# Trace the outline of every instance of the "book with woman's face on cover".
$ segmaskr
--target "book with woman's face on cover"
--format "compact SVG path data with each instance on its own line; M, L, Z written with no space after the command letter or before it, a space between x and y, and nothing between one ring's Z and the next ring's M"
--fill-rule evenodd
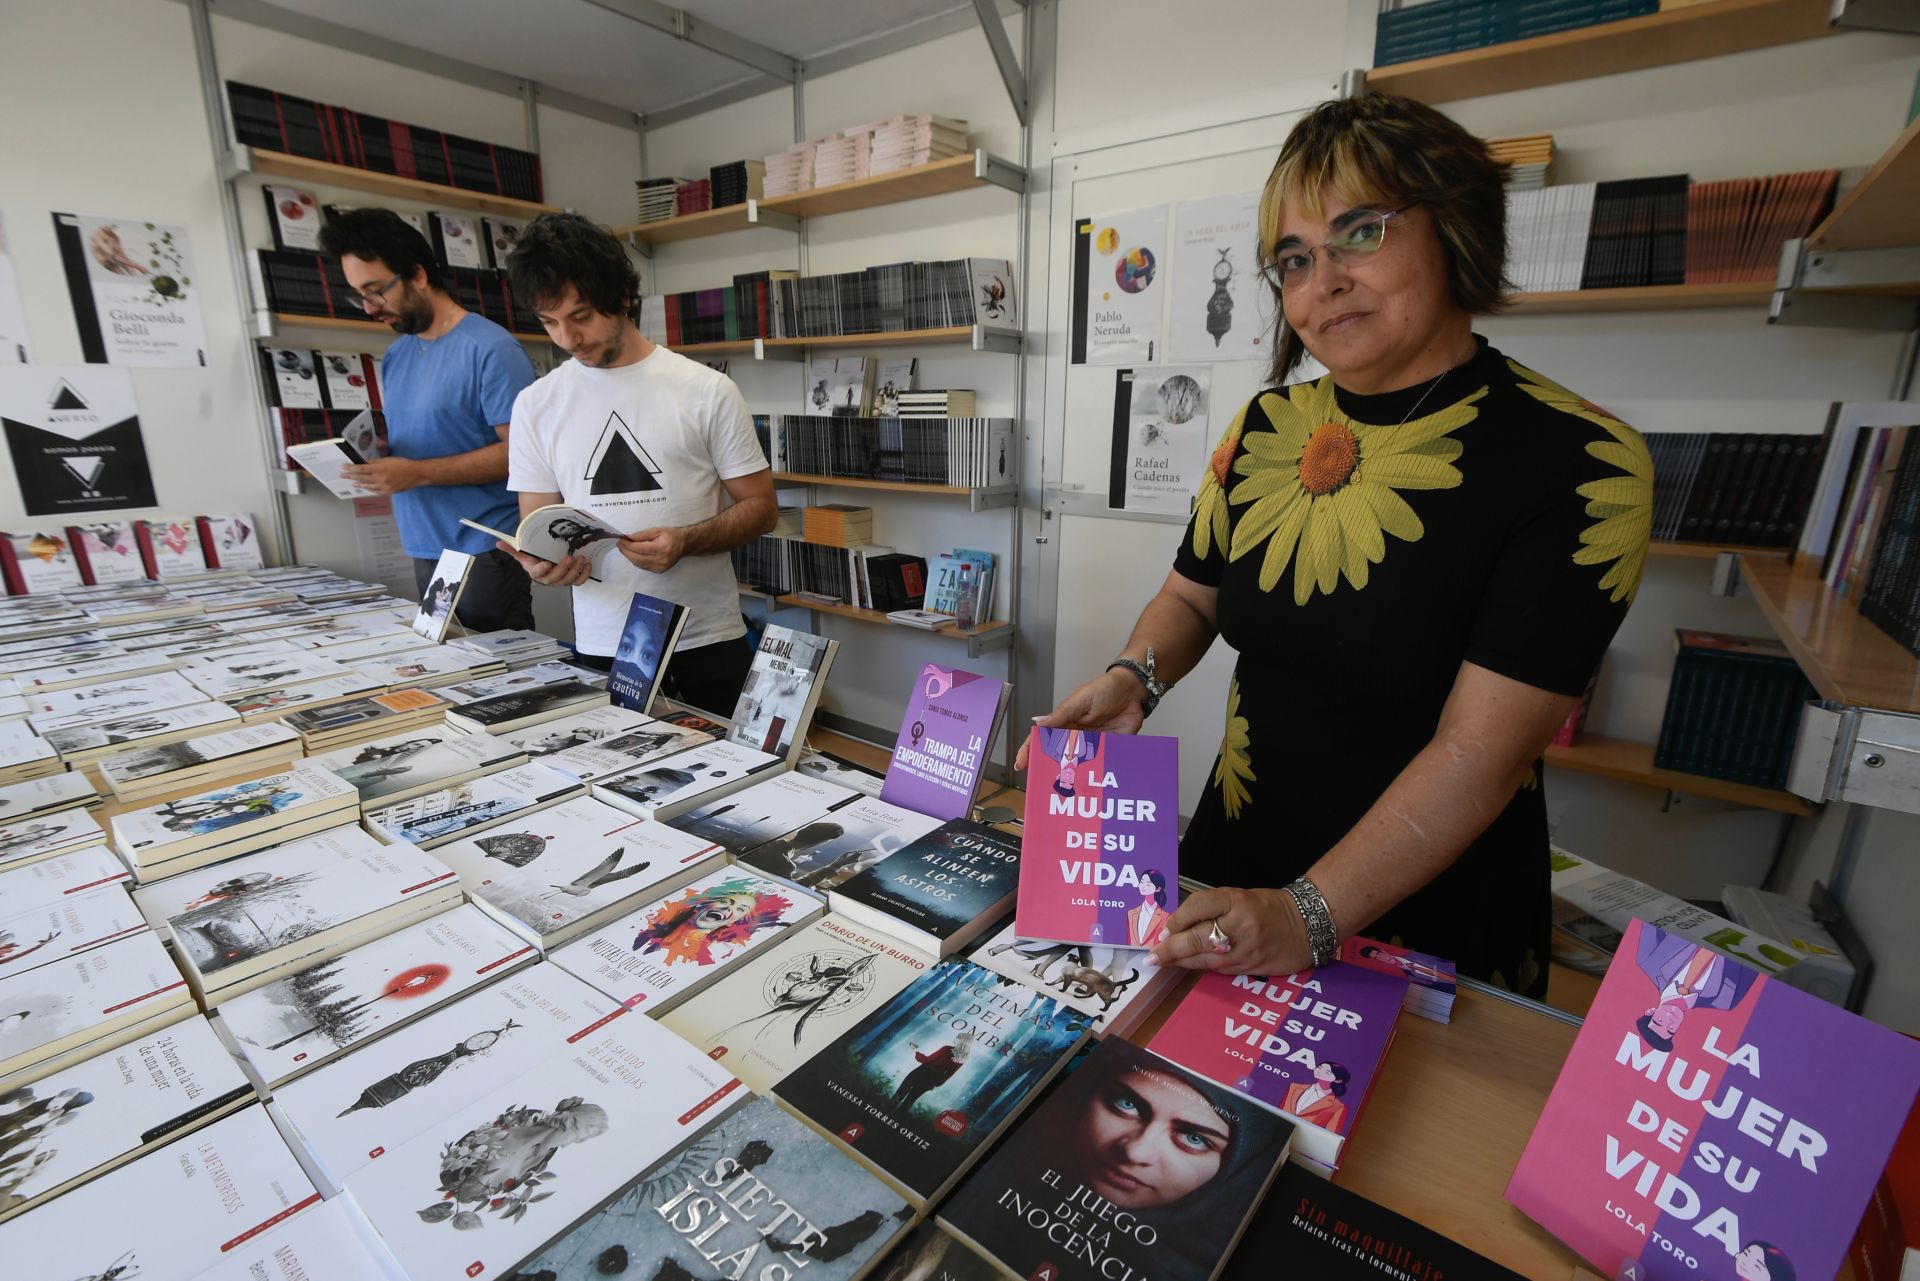
M447 549L442 551L421 598L419 609L410 627L413 632L437 644L443 642L453 621L455 608L475 562L473 554Z

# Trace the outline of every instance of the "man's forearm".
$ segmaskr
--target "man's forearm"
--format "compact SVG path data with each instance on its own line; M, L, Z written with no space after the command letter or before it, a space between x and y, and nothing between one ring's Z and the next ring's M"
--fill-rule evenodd
M448 486L490 483L507 479L509 465L507 444L503 441L463 453L441 457L411 460L423 484Z
M727 552L771 531L777 522L777 505L775 499L756 496L738 501L708 520L682 529L685 545L682 555L703 555Z

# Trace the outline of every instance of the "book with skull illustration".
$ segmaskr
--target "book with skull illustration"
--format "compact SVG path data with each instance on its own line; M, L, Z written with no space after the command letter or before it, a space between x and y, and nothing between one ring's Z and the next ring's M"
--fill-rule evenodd
M801 1275L809 1281L852 1281L869 1276L876 1263L911 1224L912 1210L888 1186L767 1099L751 1099L690 1139L603 1209L539 1252L516 1275L582 1281L618 1273L623 1261L644 1262L643 1275L701 1277L718 1267L721 1275L764 1280ZM731 1189L749 1175L755 1190L747 1201Z
M109 820L115 847L143 883L353 821L357 811L357 795L353 786L327 770L303 763L292 770L225 786L116 815Z
M189 1015L194 1008L188 987L157 935L148 930L13 977L0 978L0 1093L54 1071L58 1063L111 1049L136 1037L145 1029Z
M695 1133L750 1096L738 1079L652 1020L630 1014L612 1019L518 1079L465 1104L346 1179L346 1191L414 1281L504 1275L593 1211Z
M358 790L362 809L379 808L525 762L527 756L516 746L497 737L465 734L445 727L421 727L308 758L309 764L332 772Z
M725 798L683 813L670 821L670 826L721 844L734 856L741 856L771 840L794 831L854 799L859 794L849 787L790 771L765 780Z
M514 1080L622 1011L617 1003L551 964L537 962L467 995L276 1088L270 1109L289 1142L302 1153L315 1179L330 1197L337 1194L344 1180L472 1099Z
M221 1003L214 1020L224 1036L269 1090L407 1024L537 959L533 949L471 905L460 905L334 955L305 963L271 982Z
M726 857L720 846L658 824L641 820L587 797L563 802L479 836L468 837L437 848L434 853L457 872L475 903L519 936L547 951L707 872Z
M670 755L651 759L639 768L599 779L592 784L594 797L638 816L664 822L696 808L713 804L784 768L782 758L725 740L716 740ZM680 734L698 733L681 729Z
M789 932L818 918L826 909L821 899L738 867L725 866L553 952L550 960L626 1006L656 1016L697 994L739 960L784 938Z
M292 1217L321 1199L262 1108L248 1105L0 1226L0 1254L9 1276L25 1279L111 1278L144 1281L187 1281L220 1262L233 1245Z
M935 964L930 957L913 952L894 939L827 916L746 959L705 990L662 1016L660 1022L763 1093L768 1090Z
M211 1006L313 962L345 952L459 902L460 886L454 872L429 854L406 845L383 845L357 827L345 826L155 882L134 890L134 899L149 922L170 937L181 966L203 1004Z
M87 894L67 896L48 902L17 904L0 897L0 977L17 976L149 929L148 924L120 885L102 886Z
M6 1169L0 1176L0 1222L9 1219L253 1101L254 1089L204 1019L185 1018L164 1029L76 1063L0 1097L0 1150L5 1153Z
M976 944L967 957L974 963L1055 997L1060 1003L1094 1019L1102 1034L1126 1036L1159 1005L1160 999L1187 972L1178 968L1156 966L1147 950L1021 939L1014 924Z
M427 850L484 831L585 792L585 787L535 762L531 762L366 812L362 821L377 838L388 841L407 841Z

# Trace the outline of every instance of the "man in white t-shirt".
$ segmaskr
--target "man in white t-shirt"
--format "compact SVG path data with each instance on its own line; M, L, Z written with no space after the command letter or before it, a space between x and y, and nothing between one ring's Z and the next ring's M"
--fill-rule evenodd
M576 649L591 666L610 668L634 593L641 592L686 606L689 618L662 681L668 697L723 714L731 712L752 661L729 552L774 528L778 512L771 474L738 388L725 375L650 342L636 327L640 283L633 265L612 235L577 214L552 214L535 219L521 235L506 267L514 299L534 309L550 338L573 358L520 393L511 412L508 489L517 492L522 517L544 505L562 503L581 508L629 534L553 563L515 552L536 583L573 588Z

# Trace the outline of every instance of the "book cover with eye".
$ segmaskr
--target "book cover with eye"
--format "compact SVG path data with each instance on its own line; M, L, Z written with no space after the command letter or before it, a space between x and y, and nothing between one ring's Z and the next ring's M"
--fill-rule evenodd
M1063 1075L960 1186L936 1217L940 1227L1017 1277L1051 1276L1056 1281L1099 1281L1118 1276L1152 1277L1157 1281L1207 1281L1221 1269L1288 1152L1292 1123L1245 1097L1207 1081L1123 1040L1108 1037Z
M991 1144L1089 1036L1093 1021L1044 994L962 960L933 967L786 1077L775 1088L775 1096L806 1121L869 1161L920 1206L940 1197Z

